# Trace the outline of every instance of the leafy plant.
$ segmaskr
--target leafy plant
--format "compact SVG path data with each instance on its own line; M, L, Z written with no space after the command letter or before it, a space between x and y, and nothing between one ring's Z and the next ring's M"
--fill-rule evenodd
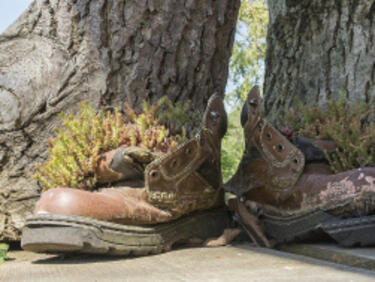
M264 62L266 50L266 39L268 23L268 8L265 0L242 0L238 18L234 45L230 65L229 80L226 96L226 103L230 112L228 116L228 131L223 140L222 147L222 170L224 181L227 181L235 172L240 161L244 146L243 133L239 118L242 104L245 100L252 86L257 84L261 85L263 81L264 67Z
M320 108L317 104L310 107L305 106L299 101L297 101L297 107L286 113L287 125L295 130L298 135L315 138L333 140L338 146L334 154L325 154L333 171L336 172L344 171L356 168L375 165L375 124L368 122L368 118L371 112L369 104L358 102L351 104L345 97L343 91L338 100L327 100L324 108Z
M0 263L3 263L5 260L7 253L9 249L9 245L4 243L0 243Z
M125 103L126 118L116 108L112 111L100 110L97 114L89 102L83 102L79 104L79 111L77 115L61 113L59 116L62 121L62 127L55 129L57 136L48 140L49 161L36 167L37 172L34 176L42 186L44 190L58 186L69 187L92 190L97 182L96 169L101 154L121 146L138 146L153 152L160 152L164 153L176 147L187 139L185 124L191 123L191 118L187 117L187 107L175 106L173 112L168 114L168 118L173 121L166 125L162 123L166 118L162 113L163 107L170 107L171 103L167 97L162 97L154 106L144 101L142 105L142 111L139 115L129 104ZM170 129L177 123L181 133L171 133Z
M237 25L235 40L230 65L230 79L235 86L233 90L227 94L227 101L235 106L238 105L238 101L243 102L245 99L252 86L257 84L261 85L263 81L264 67L264 63L266 48L266 39L268 23L268 8L265 0L242 0Z
M234 174L241 159L245 144L244 143L243 129L240 123L240 118L241 108L237 108L237 109L228 115L228 130L222 142L221 162L222 166L223 181L226 182Z

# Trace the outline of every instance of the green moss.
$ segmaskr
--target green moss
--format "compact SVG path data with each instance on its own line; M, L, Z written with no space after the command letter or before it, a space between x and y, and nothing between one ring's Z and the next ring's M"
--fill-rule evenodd
M326 156L333 171L336 172L344 171L361 167L371 166L375 166L375 124L368 122L368 118L373 112L368 104L359 102L351 103L345 98L344 91L338 100L328 100L322 109L317 104L310 107L306 107L298 100L296 109L292 109L284 115L287 121L286 125L294 129L298 135L325 140L333 140L338 146L335 153Z
M142 112L138 114L129 104L125 104L126 113L125 118L116 107L113 112L100 110L97 114L89 102L83 102L79 104L79 111L77 115L61 113L59 116L62 121L62 126L56 129L56 137L49 140L48 145L49 158L47 162L36 167L37 172L34 176L45 190L57 186L78 188L92 191L97 181L97 177L95 173L100 154L122 146L138 146L154 152L166 152L176 147L187 139L185 126L193 120L187 116L188 107L179 105L173 106L174 111L163 115L163 109L172 107L172 102L164 96L155 106L143 101ZM171 128L176 127L178 124L180 132L172 132ZM167 119L174 121L167 124L163 123Z

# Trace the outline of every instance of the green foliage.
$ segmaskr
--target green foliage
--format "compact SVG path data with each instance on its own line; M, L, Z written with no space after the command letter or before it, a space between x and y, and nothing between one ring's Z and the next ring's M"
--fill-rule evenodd
M223 151L222 149L221 160L222 165L223 181L225 182L230 179L230 178L235 172L241 159L244 148L244 141L243 130L240 123L240 118L241 108L239 108L228 115L228 130L223 140L222 145Z
M240 85L235 88L233 92L227 95L227 101L235 105L239 102L237 101L243 102L246 98L247 94L253 85L262 84L264 69L264 61L266 49L266 39L268 23L268 8L265 0L243 0L241 4L237 25L236 36L230 66L230 78L235 85Z
M191 101L187 101L183 104L179 103L181 102L174 103L167 98L165 105L165 109L160 113L159 118L159 122L167 126L171 132L171 134L180 134L185 137L188 131L190 135L194 134L194 130L197 130L199 126L197 123L200 117L200 113L195 111L194 113L188 112L191 108Z
M240 124L240 113L242 104L245 100L252 86L258 84L262 84L264 69L264 61L266 49L266 38L268 22L268 8L265 0L242 0L237 25L236 36L230 64L230 81L235 86L231 92L226 94L226 103L231 107L231 112L228 116L228 131L222 143L222 169L224 181L228 180L235 172L240 161L244 147L243 130Z
M121 146L138 146L154 152L166 152L176 147L187 139L184 123L188 123L192 120L186 116L187 109L175 105L173 113L169 113L168 117L179 125L181 129L181 134L172 134L168 126L161 123L165 116L162 112L164 106L170 107L171 103L167 97L162 97L154 106L144 101L141 107L143 111L139 114L125 102L126 120L116 107L113 112L100 110L97 114L89 102L83 102L79 104L79 111L77 115L61 113L59 117L62 121L62 127L56 129L57 136L48 141L49 160L45 163L36 167L37 172L34 176L45 190L57 186L78 188L89 190L93 189L97 181L96 170L98 163L101 154ZM175 126L174 122L169 126Z
M8 245L4 243L0 243L0 264L4 262L8 251L9 249L9 245Z
M343 91L338 100L327 100L324 110L317 105L306 107L299 101L297 101L297 109L292 109L286 113L286 125L294 129L298 135L322 139L332 140L337 144L338 148L335 153L330 155L326 154L331 167L334 172L344 171L361 167L371 166L375 166L375 123L367 123L368 117L371 113L369 105L365 103L358 102L350 104Z

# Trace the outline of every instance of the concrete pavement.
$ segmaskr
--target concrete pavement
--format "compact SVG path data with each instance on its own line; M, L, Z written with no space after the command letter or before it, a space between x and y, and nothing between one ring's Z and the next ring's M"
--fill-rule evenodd
M304 243L285 245L280 247L281 250L314 258L328 261L349 266L363 268L375 271L375 247L361 247L347 248L338 246L337 244L325 242L326 243L316 243L312 244Z
M214 248L185 248L158 255L134 258L116 258L91 256L61 257L53 255L35 254L22 251L13 251L9 253L7 261L0 266L0 281L121 281L237 281L322 281L375 281L375 272L367 270L345 266L302 256L279 251L252 247L247 242L230 246Z

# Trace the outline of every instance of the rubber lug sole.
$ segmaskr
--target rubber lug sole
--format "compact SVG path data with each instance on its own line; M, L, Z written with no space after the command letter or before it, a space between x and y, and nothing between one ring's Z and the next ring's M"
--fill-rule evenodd
M323 211L320 210L309 213L295 216L275 216L265 215L260 219L264 226L267 236L273 239L278 243L287 243L292 241L305 240L312 238L318 234L322 232L320 226L322 222L330 221L336 219L335 217Z
M342 246L346 247L359 246L366 246L375 245L375 215L370 216L365 216L357 218L352 218L332 221L322 224L322 229L328 234Z
M230 219L227 210L225 208L193 213L172 222L160 224L153 226L135 226L119 224L82 217L62 215L50 214L35 215L28 218L23 233L21 243L22 248L28 251L46 253L87 253L124 256L129 255L139 256L151 254L156 254L170 250L174 243L191 238L199 238L203 239L220 236L225 228L229 227Z
M346 219L338 219L326 212L320 210L311 213L295 216L277 216L263 215L261 221L265 227L265 231L268 237L273 239L278 243L287 243L293 241L312 240L327 235L336 241L340 245L346 247L375 245L375 215Z

